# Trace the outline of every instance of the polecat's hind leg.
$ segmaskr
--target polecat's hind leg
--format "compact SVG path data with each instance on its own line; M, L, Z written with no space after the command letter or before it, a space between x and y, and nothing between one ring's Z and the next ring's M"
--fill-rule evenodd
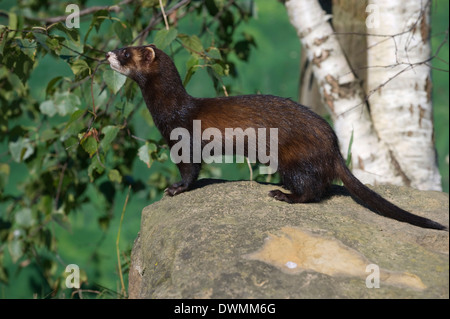
M291 194L283 192L280 190L273 190L268 193L268 195L278 200L283 201L289 203L301 203L316 202L320 200L321 199L314 196L310 196L307 194L299 194L291 193Z
M290 203L300 203L304 202L301 195L291 194L285 193L279 190L273 190L268 193L269 195L270 196L278 200L283 201Z
M301 174L292 170L280 170L280 175L285 188L291 192L290 194L279 190L273 190L269 192L269 196L281 201L284 201L288 203L300 203L317 202L321 200L329 185L329 182L316 173L307 171L306 168ZM295 171L303 171L299 169ZM302 167L299 164L298 167Z

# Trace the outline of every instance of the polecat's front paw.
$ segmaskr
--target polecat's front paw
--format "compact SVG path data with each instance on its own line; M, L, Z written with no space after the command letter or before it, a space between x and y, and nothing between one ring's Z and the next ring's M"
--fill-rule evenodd
M165 189L165 193L169 195L170 196L174 196L183 192L187 190L189 188L182 182L178 182Z

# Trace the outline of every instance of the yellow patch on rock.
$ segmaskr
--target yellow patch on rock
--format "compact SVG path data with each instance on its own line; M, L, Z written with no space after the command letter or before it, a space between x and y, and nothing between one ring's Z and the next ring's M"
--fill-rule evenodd
M258 260L270 264L287 273L292 274L296 274L306 270L313 271L332 276L339 276L360 277L364 279L371 274L366 271L366 267L371 263L367 258L357 251L334 239L330 239L316 235L306 231L291 227L283 227L281 230L281 235L270 234L262 248L256 252L245 256L247 258L253 260ZM420 290L427 289L418 276L408 273L394 272L386 270L380 269L380 284L386 284L407 287Z

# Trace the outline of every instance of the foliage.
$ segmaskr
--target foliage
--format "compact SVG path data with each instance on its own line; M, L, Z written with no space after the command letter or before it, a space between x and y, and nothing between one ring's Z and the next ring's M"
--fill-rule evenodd
M94 201L103 203L105 209L97 218L100 227L107 228L112 217L111 213L117 194L130 186L133 193L146 186L150 198L154 197L167 187L174 173L156 172L146 181L133 174L131 169L136 161L143 161L149 168L156 162L165 162L168 157L167 146L159 137L152 139L137 136L136 117L144 117L149 126L154 126L150 117L143 112L143 101L136 84L110 69L104 62L105 52L119 47L153 42L177 59L179 55L188 55L184 80L185 86L199 69L206 69L218 94L225 94L232 89L224 84L223 77L236 75L234 64L229 57L233 54L245 62L255 42L249 34L235 32L238 25L253 17L252 1L199 0L195 1L163 1L169 22L167 30L158 1L122 1L122 5L112 10L106 6L82 16L82 27L69 29L63 21L53 22L48 18L65 14L65 6L60 4L47 7L45 0L22 2L0 13L0 143L6 149L0 155L0 281L6 283L9 279L3 260L7 251L13 262L25 267L32 265L38 268L48 284L48 288L41 296L54 296L64 283L63 273L57 271L58 257L58 240L53 227L55 223L70 230L69 214L82 211L82 207ZM30 94L30 76L47 54L68 65L72 75L59 75L49 80L41 101ZM4 192L12 168L17 162L27 177L14 194ZM192 16L202 22L196 33L189 33L181 27L182 20Z

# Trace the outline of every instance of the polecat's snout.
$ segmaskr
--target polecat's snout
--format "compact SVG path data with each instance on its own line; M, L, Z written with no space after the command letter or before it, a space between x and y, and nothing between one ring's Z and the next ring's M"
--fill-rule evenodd
M119 62L117 58L117 55L112 51L108 51L105 55L106 59L110 64L112 63Z
M112 51L110 51L106 53L105 56L106 60L111 64L111 59L114 54Z
M116 71L120 73L125 75L129 75L129 71L119 60L117 55L114 51L110 51L105 54L106 59L110 65L111 68Z

